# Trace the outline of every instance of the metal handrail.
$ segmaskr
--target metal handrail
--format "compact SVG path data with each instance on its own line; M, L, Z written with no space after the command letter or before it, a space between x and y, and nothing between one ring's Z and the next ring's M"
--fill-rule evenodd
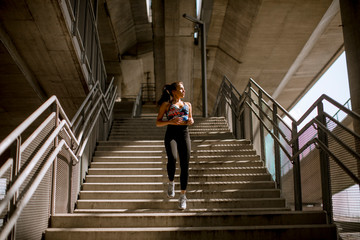
M39 172L29 188L26 192L14 211L6 223L0 234L0 239L6 239L6 238L10 233L15 225L17 220L20 216L21 213L28 203L33 195L40 184L45 175L53 163L62 148L65 146L67 150L71 151L69 147L67 145L65 140L61 140L59 144L46 161L44 166L41 168L40 172ZM5 199L5 198L0 202L2 203L6 200L11 200L11 198L9 199ZM3 208L4 204L1 204L1 208ZM17 189L21 188L18 184ZM11 193L15 195L15 192ZM78 159L75 160L78 162ZM74 155L71 156L75 157Z
M0 177L1 177L5 174L7 170L13 166L13 160L14 159L10 158L1 166L0 171Z
M8 188L7 193L0 203L0 212L2 212L5 208L16 192L17 192L24 181L29 175L43 155L48 147L52 144L55 139L59 134L63 127L65 127L66 123L64 119L59 125L52 133L45 142L37 153L32 159L23 171L18 175L16 179L9 189ZM75 153L71 155L75 156ZM76 159L78 163L78 159L76 158ZM71 152L73 151L69 149Z
M36 119L42 114L55 102L58 107L59 105L60 113L63 116L69 125L71 126L71 124L67 117L56 96L52 96L22 123L3 140L0 144L0 155L4 153L4 152L18 137L19 136L32 124L33 124Z
M271 101L280 109L281 109L283 113L293 121L295 121L295 120L288 111L279 104L276 100L272 98L270 94L268 94L265 90L261 88L259 84L257 84L251 77L249 81L249 82L256 86L259 90L261 90L262 93L266 95L269 99Z
M360 120L360 115L354 112L347 108L343 105L337 102L325 94L322 94L309 108L298 121L295 121L296 124L299 125L303 122L312 111L316 109L318 104L324 100L325 100L332 104L340 110L344 112L352 117L357 119Z
M132 118L140 116L139 115L140 110L141 112L142 100L142 88L141 86L137 96L133 106L132 114Z
M59 101L56 96L52 96L11 133L0 144L0 155L4 153L15 141L18 141L18 149L16 159L9 158L0 169L0 177L15 165L20 166L19 158L22 153L34 140L51 121L56 121L55 127L40 148L24 168L21 171L17 170L11 172L16 174L16 177L9 187L4 198L0 202L0 212L4 211L17 194L27 178L36 167L40 160L51 146L55 146L50 156L43 160L40 170L22 195L21 199L15 203L18 207L11 213L0 234L0 239L5 239L12 230L23 209L27 204L42 180L46 173L54 162L61 149L65 148L70 155L70 160L76 164L82 156L85 148L101 113L103 112L105 116L105 121L110 121L111 113L115 103L116 95L116 86L114 89L112 80L105 94L103 94L98 83L92 88L71 122L69 120ZM25 131L45 112L54 105L56 106L55 111L50 114L28 138L22 145L18 140ZM77 138L75 132L77 128L74 124L81 119L85 119L81 130ZM66 134L71 142L71 146L63 139L57 144L57 140L61 133ZM97 95L97 98L90 111L85 111L93 102L91 98ZM83 111L87 112L85 117ZM10 179L13 179L12 174Z
M358 163L360 162L360 154L338 138L331 130L327 128L327 124L325 120L320 120L327 118L335 123L352 137L360 140L360 135L349 129L331 116L323 111L323 101L326 101L345 113L356 121L360 120L360 115L350 110L341 104L324 94L319 97L302 116L297 122L275 99L257 84L251 77L247 86L241 95L239 93L228 78L225 76L220 86L214 106L214 116L221 109L220 102L222 101L230 106L233 115L240 124L244 124L244 119L245 109L249 109L250 113L247 113L250 119L251 129L252 125L251 115L254 115L258 120L259 127L255 127L256 131L260 131L260 142L261 154L263 154L264 148L264 133L261 133L265 128L275 142L275 155L278 154L275 158L275 162L276 182L281 182L277 179L280 173L280 157L279 153L280 148L294 166L294 178L295 210L302 210L301 186L299 157L302 152L306 150L309 146L314 144L326 154L321 155L326 158L319 162L326 165L331 160L325 156L330 156L341 169L355 182L359 184L360 180L339 158L335 156L327 146L327 136L331 137L343 150L355 158ZM328 184L325 194L323 191L323 205L328 214L328 220L332 223L332 208L331 201L327 201L331 196L331 191ZM307 142L299 149L299 139L310 127L314 127L319 133ZM297 127L316 109L318 109L318 116L306 124L298 132ZM291 128L286 124L277 112L277 109L281 111L283 115L288 117L291 121ZM288 138L283 130L276 124L280 120L292 135ZM321 167L323 176L329 176L328 167L325 165ZM231 101L230 96L238 95L240 100L236 105ZM234 130L235 137L239 137ZM279 140L281 135L284 141ZM267 114L272 111L272 116ZM252 139L253 129L250 137ZM245 129L244 125L240 129ZM325 181L329 177L324 177ZM281 183L278 187L281 187Z
M246 103L248 106L252 111L258 119L264 126L269 133L280 146L289 159L291 159L292 164L293 163L291 154L289 153L285 147L281 142L279 138L274 135L270 129L266 126L264 122L261 118L251 106L250 104Z

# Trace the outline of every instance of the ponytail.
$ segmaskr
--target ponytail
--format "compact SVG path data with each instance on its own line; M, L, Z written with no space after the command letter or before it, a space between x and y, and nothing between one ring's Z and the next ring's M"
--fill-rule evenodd
M169 102L173 99L170 99L173 97L172 92L172 91L176 90L178 85L182 84L182 82L173 82L175 83L167 84L163 87L162 95L157 103L160 107L164 102Z
M163 87L163 89L162 94L158 102L157 103L160 107L162 104L162 103L166 102L170 102L172 95L172 85L168 84Z

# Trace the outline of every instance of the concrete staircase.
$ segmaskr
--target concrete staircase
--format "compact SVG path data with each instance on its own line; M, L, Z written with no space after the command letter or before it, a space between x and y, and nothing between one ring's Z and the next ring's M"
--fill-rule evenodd
M336 239L336 226L331 224L326 224L326 216L324 212L294 212L289 209L262 162L248 140L234 140L223 118L195 119L195 125L190 128L192 143L192 154L190 162L190 172L187 196L187 210L183 211L177 209L179 193L179 168L176 174L176 199L168 199L165 192L167 179L166 172L166 155L163 143L165 128L155 128L155 117L144 119L119 119L115 121L108 141L99 143L92 163L82 187L74 214L57 214L51 218L51 227L45 233L46 240L69 239L193 239Z

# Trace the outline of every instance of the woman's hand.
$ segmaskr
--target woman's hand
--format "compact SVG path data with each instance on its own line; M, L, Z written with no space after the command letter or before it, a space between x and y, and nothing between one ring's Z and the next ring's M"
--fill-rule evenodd
M169 121L169 124L174 125L184 125L187 123L183 120L184 119L180 117L176 117L172 119Z
M189 118L187 121L187 125L192 125L194 122L193 118Z
M189 118L188 120L185 120L181 117L178 117L171 119L169 122L170 125L192 125L194 122L193 118Z

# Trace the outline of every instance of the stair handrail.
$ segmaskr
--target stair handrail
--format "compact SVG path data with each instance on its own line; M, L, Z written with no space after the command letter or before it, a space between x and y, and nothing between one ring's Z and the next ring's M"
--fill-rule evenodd
M64 118L68 124L69 125L71 126L71 123L67 117L56 96L52 96L33 113L23 122L4 139L3 140L0 144L0 155L2 155L7 148L15 141L32 123L54 103L58 106L59 106L59 112L60 116Z
M142 86L141 86L136 98L136 99L133 106L132 113L131 117L133 118L137 117L141 114L142 106Z
M237 105L234 105L229 96L233 96L239 92L234 92L235 87L225 75L219 89L218 94L214 106L213 115L217 116L222 107L219 102L223 101L229 104L236 121L240 121L244 124L244 115L247 110L251 112L250 117L250 128L260 132L260 139L261 156L264 161L264 127L273 139L275 144L275 180L279 188L281 188L280 171L280 149L284 152L288 159L293 165L295 210L302 210L302 200L299 155L309 146L313 144L323 151L321 163L321 174L325 176L322 185L327 185L323 189L323 209L327 212L329 223L333 222L330 184L325 180L329 178L329 155L334 161L356 184L360 184L360 178L349 169L327 146L327 140L328 136L332 137L342 148L357 160L360 165L360 155L357 151L352 149L334 135L328 127L325 118L328 118L349 134L360 142L360 135L342 124L323 110L323 103L325 100L360 123L360 115L352 111L325 94L321 95L297 121L274 99L251 78L250 79L245 89L238 99ZM305 143L303 147L299 149L299 138L306 130L314 126L318 131L318 137L315 137ZM283 116L287 116L291 122L291 127L284 125L287 129L291 131L291 136L288 140L286 135L276 122L280 119L284 123L282 117L278 114L277 110L281 110ZM309 122L298 131L297 128L315 109L318 109L318 115ZM235 123L234 126L234 134L236 138L244 137L244 125L240 127L243 132L239 135ZM259 122L259 127L253 128L252 124L251 115L255 115ZM253 141L253 130L250 130L250 140ZM266 125L265 121L270 122L270 126ZM286 145L280 139L280 134ZM291 151L287 150L290 146ZM263 95L268 98L264 99ZM257 88L257 91L253 88Z
M16 154L15 158L9 157L0 169L0 178L11 169L8 187L6 194L0 202L0 212L3 212L10 204L10 213L4 227L1 230L0 239L5 239L11 232L16 224L16 222L25 206L26 206L47 172L54 163L60 151L64 148L71 155L69 160L75 166L82 156L85 147L91 133L92 132L100 114L102 112L105 117L105 121L111 121L112 113L117 93L112 79L105 94L102 93L100 86L97 82L91 90L74 116L72 121L70 121L56 96L52 96L5 138L0 144L0 156L16 141ZM44 138L44 142L40 144L40 148L24 168L20 170L20 160L22 152L40 133L51 121L55 121L55 127L49 136ZM49 109L53 111L38 127L27 139L24 143L21 143L21 136L41 115L46 113ZM18 192L26 179L36 167L42 157L44 158L31 183L27 183L20 199L18 199ZM86 125L82 128L80 133L76 136L75 122L79 121L81 118ZM54 196L52 196L51 207L51 214L55 214L54 203ZM43 157L49 147L53 148L49 157ZM60 133L64 133L70 140L61 139ZM53 193L56 183L53 183ZM89 109L92 104L91 111Z
M116 95L116 89L118 88L113 85L114 78L113 77L105 94L102 93L99 82L96 83L89 93L77 112L74 116L71 122L72 126L76 124L74 128L76 133L81 120L83 120L83 122L88 124L83 124L83 126L77 137L78 141L82 140L85 129L88 127L91 115L97 110L96 115L96 120L101 112L105 115L105 120L108 121L111 119L109 114L113 108L115 103ZM95 103L90 110L86 106L92 101L91 98L97 95L99 95ZM84 149L88 140L88 135L83 142L84 144L80 148L78 155L82 155ZM90 111L90 112L85 120L82 115L86 111ZM94 126L94 121L93 121L90 130L87 134L90 134Z

